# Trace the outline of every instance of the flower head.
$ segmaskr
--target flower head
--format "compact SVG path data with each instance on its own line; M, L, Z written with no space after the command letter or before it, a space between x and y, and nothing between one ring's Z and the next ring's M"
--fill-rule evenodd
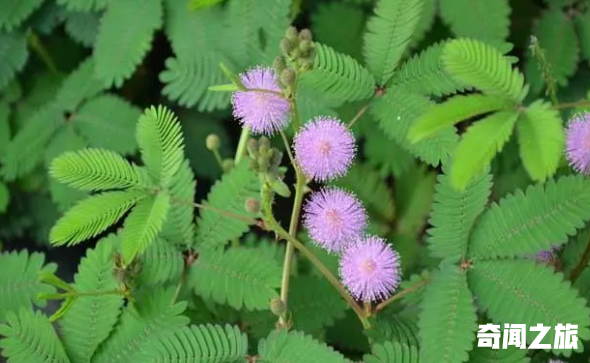
M295 136L294 145L295 157L303 172L308 176L318 181L323 182L344 175L347 171L355 156L356 152L356 147L354 135L344 124L337 119L328 117L319 117L306 124L302 130Z
M351 193L335 187L329 187L313 193L304 207L304 224L308 231L310 238L318 245L331 253L339 253L352 241L361 237L363 232L367 225L368 218L365 210L361 202Z
M385 240L375 236L370 236L360 240L346 249L340 261L340 274L343 283L354 297L363 301L374 301L378 299L385 299L398 287L401 281L401 267L399 254L388 245Z
M253 133L270 135L284 128L289 122L290 105L288 101L277 94L269 92L257 91L236 91L232 96L233 113L236 118L240 118L240 122L244 125L250 126ZM268 68L257 67L250 70L240 76L241 81L247 89L255 89L276 92L281 92L276 75L272 69Z
M590 174L590 113L584 113L574 116L567 126L566 137L566 156L571 166L580 173L586 174Z

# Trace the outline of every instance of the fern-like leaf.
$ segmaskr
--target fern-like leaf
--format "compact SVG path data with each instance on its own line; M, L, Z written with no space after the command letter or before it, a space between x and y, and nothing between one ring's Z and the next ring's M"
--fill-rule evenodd
M162 26L163 18L162 0L128 0L124 1L111 1L101 21L94 49L94 58L96 62L96 75L108 85L119 87L130 77L147 53L150 48L153 36L156 30ZM130 23L129 19L136 19Z
M558 167L563 151L565 143L565 134L562 125L562 120L557 110L551 109L550 104L539 100L528 106L526 110L519 119L516 124L516 130L520 148L520 154L525 168L532 180L543 182L555 173Z
M448 73L445 68L442 60L443 48L447 42L440 42L432 45L421 52L415 55L398 68L391 80L391 84L398 87L402 87L410 91L423 95L433 95L438 97L465 90L467 87L457 80Z
M488 314L494 322L503 323L507 321L532 326L539 324L546 326L554 327L558 324L578 324L578 336L580 340L590 339L590 309L586 305L586 300L578 296L577 290L571 287L569 282L564 280L563 274L554 271L533 261L521 260L508 260L486 261L476 261L468 275L470 287L478 299L478 303ZM540 343L553 346L555 334L555 329L550 329ZM553 352L563 354L567 356L571 355L571 350L552 348ZM526 339L529 344L536 338L536 334L527 334ZM581 350L581 344L578 344L577 352Z
M470 39L455 39L445 45L443 51L443 61L445 68L457 81L469 86L475 87L486 94L507 98L517 103L525 98L529 90L524 81L524 77L517 69L513 69L511 64L505 56L497 49L481 41Z
M57 0L58 4L63 6L70 11L88 12L94 10L101 10L105 8L113 0Z
M137 293L134 297L136 302L128 305L123 312L116 328L106 341L101 345L93 358L93 363L115 363L142 362L140 349L145 342L159 335L186 326L190 320L183 314L187 306L187 302L174 302L175 287L164 289L160 287L155 288L151 287Z
M370 111L376 118L379 122L380 127L388 137L394 140L411 153L432 166L436 166L454 152L456 146L459 138L454 127L450 127L435 134L431 137L414 144L411 144L407 138L408 130L418 117L429 109L433 105L430 100L423 96L409 92L402 88L391 88L387 90L387 94L373 102Z
M473 178L489 166L495 155L501 150L512 134L515 123L519 115L516 111L500 111L489 116L469 127L459 143L456 150L450 175L453 186L459 190L463 190Z
M454 189L447 173L449 168L448 164L443 166L445 173L438 176L438 180L434 197L434 202L428 223L433 226L427 231L429 236L427 240L429 250L433 257L457 260L466 254L470 233L477 217L483 212L491 192L492 178L488 172L482 173L472 180L462 192Z
M108 149L124 155L134 154L138 146L135 137L136 127L137 121L141 115L141 110L131 104L122 98L111 94L104 94L90 100L82 105L77 112L70 117L71 122L79 133L87 139L90 146Z
M128 188L136 186L150 187L151 183L145 177L138 167L130 163L118 154L110 150L99 148L87 148L73 152L67 152L58 157L53 160L49 170L50 175L63 183L80 190L89 191L99 191L122 188Z
M416 142L438 131L443 130L460 122L482 114L507 108L512 104L504 98L474 94L470 95L459 95L451 98L442 103L431 108L417 119L408 132L408 137L412 142Z
M152 107L146 110L139 120L137 128L137 138L141 151L143 161L150 175L156 183L164 187L168 187L172 179L179 169L184 158L184 142L180 123L176 116L168 109L160 105L158 108Z
M249 163L247 162L241 162L232 169L228 174L224 174L222 178L214 184L206 200L203 204L212 207L235 214L251 218L255 218L256 214L246 212L244 208L245 202L247 198L258 198L260 185L258 177L255 172L249 169ZM240 237L249 230L249 223L239 219L229 218L225 216L218 211L213 210L203 209L197 221L196 234L195 240L199 248L207 249L220 247L232 239Z
M168 241L159 237L152 243L151 243L141 258L141 271L137 279L141 285L153 285L165 283L165 282L178 280L181 276L184 265L182 253Z
M520 349L514 346L509 346L505 349L476 348L470 352L470 356L469 363L529 363L531 359L527 357L527 349Z
M9 33L4 33L0 32L0 57L3 61L0 65L0 90L3 90L14 78L17 72L21 71L25 65L28 59L28 54L26 34L20 31L16 31Z
M344 363L349 362L344 356L325 344L318 341L310 336L298 331L288 331L285 329L278 329L272 331L267 338L259 341L258 352L261 361L272 363L286 362L295 363L315 363L319 362L326 363Z
M363 361L367 363L419 363L419 351L417 347L408 345L395 341L389 341L382 343L374 344L371 349L371 354L363 356Z
M95 75L94 71L95 65L95 61L94 57L90 57L85 60L72 72L68 76L61 85L55 97L55 103L64 110L75 113L78 107L83 101L91 98L97 95L102 91L107 88L107 85Z
M368 20L366 32L364 37L363 52L367 66L375 77L378 83L382 85L387 83L391 77L412 37L414 31L420 19L421 12L423 7L423 0L379 0L375 8L375 14Z
M107 294L96 296L79 296L70 308L59 322L62 340L68 356L75 362L89 361L101 342L109 336L118 319L123 301L122 295ZM113 291L118 289L118 283L113 272L115 268L115 262L114 255L116 246L107 239L102 239L94 249L89 249L86 256L81 260L73 288L79 293L91 293L101 291Z
M7 358L7 363L69 363L70 361L67 356L56 332L48 321L47 317L39 311L34 312L30 310L21 309L17 312L8 314L6 324L0 325L0 332L5 338L0 341L0 347L2 350L2 355Z
M225 326L209 324L205 325L195 325L179 328L158 336L145 342L144 349L142 349L141 361L148 363L180 362L217 363L230 363L242 361L248 352L248 342L246 334L240 331L238 327L227 324Z
M341 105L341 103L368 99L373 96L375 88L375 80L371 73L355 60L349 56L344 54L338 53L332 48L326 45L316 42L315 45L316 56L312 70L303 74L301 78L301 83L302 87L310 89L322 95L332 105Z
M37 9L41 6L44 0L2 0L0 7L3 10L0 13L0 31L10 31L18 27L23 22Z
M122 252L124 260L129 263L138 255L142 254L159 235L163 227L167 215L171 206L169 193L163 192L159 192L156 196L146 198L138 202L126 220L122 234L123 243Z
M69 12L65 24L65 29L68 34L73 40L86 47L89 48L95 43L96 37L98 30L102 13L96 12Z
M281 53L279 44L284 35L285 31L291 24L291 14L293 6L293 0L270 0L266 5L261 7L260 19L264 19L260 22L263 41L263 49L260 64L271 66L273 61Z
M511 8L508 0L498 0L494 1L478 0L449 0L440 3L440 14L445 23L449 25L452 31L456 37L467 37L483 41L493 46L502 46L510 31L510 18ZM471 15L465 16L466 12Z
M281 266L277 261L259 253L252 249L234 248L224 252L214 250L203 252L192 266L189 275L190 284L194 289L196 293L206 298L210 298L219 303L225 303L237 309L244 307L249 310L262 310L269 309L269 304L271 299L278 297L276 290L281 285Z
M52 228L49 235L50 243L56 246L67 245L69 246L77 244L85 240L96 236L110 226L118 221L121 217L139 201L147 196L144 193L135 191L112 191L88 197L80 201L60 218Z
M0 296L2 296L2 304L0 304L0 321L3 321L7 313L11 311L15 312L21 309L31 310L33 303L38 306L45 307L45 300L40 300L36 297L38 293L55 293L55 287L41 283L38 279L39 272L48 273L53 273L57 270L57 265L53 263L45 264L45 258L43 254L39 253L33 253L29 254L26 250L21 252L0 253Z
M565 176L556 181L550 180L544 185L529 186L526 190L526 194L519 189L515 193L504 198L497 204L493 204L479 219L473 231L469 247L469 256L483 258L498 258L523 256L547 250L552 246L565 243L569 236L573 236L590 218L590 210L584 207L590 202L590 190L588 181L581 177L575 176Z
M177 173L173 178L169 190L172 206L170 209L162 230L162 236L168 239L173 243L188 246L192 245L195 236L194 211L193 201L196 193L196 181L188 160L185 160Z
M467 276L458 266L446 265L431 276L431 281L425 293L422 303L419 323L420 331L420 361L426 363L453 363L466 362L473 343L475 339L475 332L477 328L475 307L473 303L473 296L467 284Z

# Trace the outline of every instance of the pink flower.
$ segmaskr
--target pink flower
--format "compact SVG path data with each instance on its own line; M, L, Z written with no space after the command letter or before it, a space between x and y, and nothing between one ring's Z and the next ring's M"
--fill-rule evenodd
M295 158L305 175L318 181L322 182L336 178L345 175L355 156L356 152L356 147L354 135L343 123L336 119L327 117L319 117L306 124L302 130L295 136L294 144Z
M583 174L590 174L590 113L584 113L574 116L567 126L566 137L566 156L570 164L574 169Z

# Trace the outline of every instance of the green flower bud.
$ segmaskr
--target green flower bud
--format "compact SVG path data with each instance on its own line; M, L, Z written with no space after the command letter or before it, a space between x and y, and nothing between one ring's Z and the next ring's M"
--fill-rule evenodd
M290 197L291 196L291 192L289 188L282 180L276 179L271 182L271 187L273 191L277 193L277 194L286 198Z
M270 149L271 145L270 140L266 137L262 136L258 141L259 148L258 149L261 154L263 154L267 151L266 150Z
M312 48L312 42L307 40L303 40L299 45L299 48L303 55L307 55L308 53Z
M290 26L287 30L285 34L285 38L292 41L297 41L298 37L298 33L296 28L294 26Z
M286 309L286 304L279 298L275 298L271 300L270 305L270 309L273 314L277 316L280 316L285 313Z
M296 45L291 41L287 39L282 39L280 42L280 48L283 54L287 55L291 53L291 52L295 47Z
M222 165L222 169L225 171L223 172L228 172L233 168L235 164L233 159L224 159Z
M257 199L249 197L249 198L246 199L245 204L245 208L246 212L251 213L258 213L260 210L260 203Z
M257 157L258 153L258 142L256 139L252 138L250 138L247 143L247 150L250 157L255 159Z
M294 83L295 79L295 72L291 69L285 69L280 75L280 80L282 84L286 86L290 86Z
M273 67L275 71L277 74L281 74L287 67L286 61L285 61L284 57L281 56L277 56L274 61L273 63Z
M220 138L215 134L211 134L207 136L206 141L206 148L212 151L219 149L220 145Z
M299 39L302 41L312 41L313 39L312 32L308 29L302 29L299 34Z
M301 63L302 70L309 70L313 68L314 60L309 58L305 58L300 60L300 65Z

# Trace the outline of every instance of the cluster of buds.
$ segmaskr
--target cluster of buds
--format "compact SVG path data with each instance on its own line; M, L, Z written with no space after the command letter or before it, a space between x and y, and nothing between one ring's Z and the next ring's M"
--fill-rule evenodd
M262 185L268 187L281 196L286 197L290 197L290 191L288 187L283 181L284 176L286 171L286 167L281 167L283 153L276 148L272 147L268 138L263 136L259 140L252 138L248 141L247 148L250 161L250 168L258 172L260 179Z
M277 75L279 75L279 80L282 86L286 88L292 85L295 81L296 73L311 69L313 65L315 57L315 49L312 37L312 32L308 29L303 29L299 33L295 27L289 27L285 35L281 41L280 46L282 55L277 57L274 62L273 67ZM294 68L289 67L288 63L294 66Z

